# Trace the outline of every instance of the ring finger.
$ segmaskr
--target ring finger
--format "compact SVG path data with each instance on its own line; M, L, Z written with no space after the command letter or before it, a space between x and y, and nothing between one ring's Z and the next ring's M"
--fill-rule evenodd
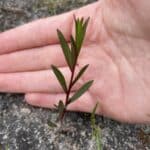
M0 91L3 92L12 92L16 93L39 92L45 92L58 93L63 92L63 91L54 74L52 70L43 70L41 71L28 72L8 73L0 73ZM69 84L69 80L71 75L70 71L68 67L61 67L60 70L63 74L66 80L66 84L68 85ZM82 82L83 81L79 80L72 90L75 90L79 88ZM77 68L76 71L78 70ZM75 73L76 75L76 72Z
M51 64L55 64L57 66L62 67L66 65L65 59L64 59L62 50L61 49L59 45L51 45L53 46L48 46L26 50L12 53L0 55L0 64L4 64L2 65L0 65L0 73L20 72L22 72L40 70L50 69L51 65Z

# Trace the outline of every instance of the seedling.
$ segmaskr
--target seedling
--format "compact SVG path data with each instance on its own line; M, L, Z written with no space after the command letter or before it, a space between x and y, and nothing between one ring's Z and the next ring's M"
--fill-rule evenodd
M92 133L92 137L96 144L96 149L98 150L102 150L102 145L101 138L102 140L101 135L101 130L99 126L97 125L96 124L95 113L98 106L98 103L97 103L94 108L91 114L91 123Z
M89 18L85 20L83 19L85 18L78 19L80 18L76 19L74 16L75 26L75 39L71 34L70 41L70 47L62 32L58 29L57 32L58 36L65 59L69 68L71 72L71 76L70 81L68 87L66 81L66 80L64 76L60 70L56 66L52 65L52 69L57 79L66 95L65 101L61 100L59 102L55 107L59 112L58 120L59 120L62 122L68 106L69 105L74 102L88 90L91 86L93 82L93 80L87 82L80 87L79 90L77 90L73 96L70 96L71 90L72 88L75 84L81 77L89 66L88 64L82 67L81 69L75 77L75 70L77 62L85 36L89 20Z

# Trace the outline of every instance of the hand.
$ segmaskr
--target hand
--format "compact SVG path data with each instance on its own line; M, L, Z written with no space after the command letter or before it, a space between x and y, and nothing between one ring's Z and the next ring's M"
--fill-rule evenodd
M90 20L85 41L79 57L77 69L78 71L84 64L90 64L90 65L83 77L74 88L72 92L73 93L86 81L93 79L94 83L88 92L83 95L79 100L70 105L69 110L76 111L91 112L97 102L99 102L99 108L97 109L97 113L120 121L129 122L150 123L150 91L149 93L150 85L150 50L150 30L146 16L140 18L140 4L139 6L137 1L134 6L139 12L138 17L125 1L121 3L117 0L107 0L105 1L100 1L77 10L72 11L61 15L43 19L41 19L2 33L0 35L0 92L6 92L25 93L25 98L28 103L35 106L53 108L58 101L65 98L65 95L51 69L50 70L51 64L58 66L65 76L66 80L70 78L70 73L64 58L58 39L56 31L57 28L61 30L69 42L70 35L74 32L73 15L86 18L90 16ZM146 8L150 5L145 5ZM144 4L144 0L143 2L138 2ZM143 10L141 14L144 14Z

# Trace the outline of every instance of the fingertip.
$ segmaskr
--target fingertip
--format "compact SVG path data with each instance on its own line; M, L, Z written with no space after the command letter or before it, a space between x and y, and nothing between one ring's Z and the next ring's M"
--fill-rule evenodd
M59 41L56 32L57 28L59 28L63 32L68 42L72 29L72 15L73 11L71 11L66 13L50 17L39 19L23 25L17 27L13 29L8 30L4 32L0 33L0 43L4 43L2 44L0 44L0 54L4 54L23 50L28 49L45 46L46 45L55 44L59 43ZM39 35L41 36L37 36L37 32Z
M25 96L25 100L28 104L39 107L48 108L54 108L54 104L55 104L59 101L57 100L56 99L56 95L54 94L55 95L51 94L37 93L27 93Z
M38 104L38 99L39 99L37 95L38 94L34 94L30 93L32 94L25 94L25 97L24 98L27 103L31 105L35 105Z

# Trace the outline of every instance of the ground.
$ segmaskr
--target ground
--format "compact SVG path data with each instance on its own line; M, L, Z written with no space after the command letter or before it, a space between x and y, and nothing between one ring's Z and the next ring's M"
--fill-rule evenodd
M25 103L23 95L5 93L1 93L0 96L0 150L56 150L94 150L94 143L91 136L91 126L89 114L81 113L74 113L68 112L64 122L65 126L61 127L57 123L57 127L53 127L52 121L54 123L58 112L49 109L45 109L33 107ZM0 31L3 31L7 29L12 28L38 18L49 16L61 13L81 6L96 0L0 0ZM106 118L102 119L100 116L96 116L97 123L101 128L103 148L105 150L146 150L150 149L149 126L141 125L136 125L122 124L112 120Z

